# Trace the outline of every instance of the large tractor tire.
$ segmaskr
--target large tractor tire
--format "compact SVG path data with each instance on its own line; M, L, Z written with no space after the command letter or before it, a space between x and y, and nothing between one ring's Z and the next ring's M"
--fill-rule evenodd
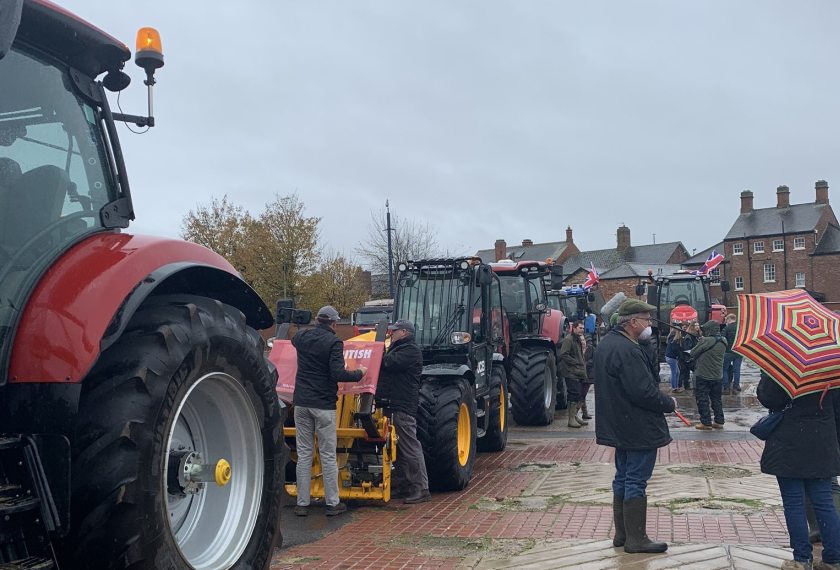
M514 353L511 359L511 370L510 374L512 414L515 421L521 425L542 426L551 424L554 419L557 384L556 366L553 354L545 349L537 348L522 348Z
M267 569L279 537L280 502L285 460L280 433L281 409L275 390L275 376L264 357L263 344L258 334L247 326L242 312L214 300L193 296L163 296L150 300L137 311L121 338L103 354L84 382L73 442L72 531L62 546L67 568L150 569ZM209 482L196 482L209 470Z
M477 451L476 438L477 427L474 392L471 383L463 378L442 377L425 380L421 386L417 426L417 434L422 446L431 489L443 491L461 490L467 486L471 478Z
M564 377L557 375L557 392L555 406L555 410L564 410L568 408L568 396L567 387Z
M508 435L509 413L508 409L509 397L506 374L502 364L494 362L491 378L491 384L489 396L487 427L485 435L477 440L478 450L482 452L496 452L505 450Z

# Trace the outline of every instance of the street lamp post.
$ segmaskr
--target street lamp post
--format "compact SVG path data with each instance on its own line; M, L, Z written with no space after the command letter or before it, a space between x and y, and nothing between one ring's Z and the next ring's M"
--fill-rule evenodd
M390 298L394 299L393 263L392 242L391 231L392 233L391 222L391 218L388 201L386 198L386 224L388 256L388 279Z

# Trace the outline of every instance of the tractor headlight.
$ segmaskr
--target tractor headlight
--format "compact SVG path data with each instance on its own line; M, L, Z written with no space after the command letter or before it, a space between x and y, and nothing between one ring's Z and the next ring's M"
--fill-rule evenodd
M408 267L406 263L401 263L398 265L398 269L401 273L402 272L406 271Z
M453 332L451 335L451 343L457 345L466 344L471 341L471 334L467 332Z
M460 262L460 268L461 270L465 270L469 268L470 265L468 261L465 260Z

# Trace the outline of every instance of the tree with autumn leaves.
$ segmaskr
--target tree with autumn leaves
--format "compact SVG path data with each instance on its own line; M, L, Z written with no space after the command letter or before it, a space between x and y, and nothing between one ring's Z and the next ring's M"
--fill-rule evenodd
M342 315L348 315L368 299L369 292L365 288L361 269L339 253L322 254L319 244L319 217L306 215L304 204L296 194L277 197L256 217L242 207L231 202L227 196L212 200L209 205L200 205L184 217L180 237L207 247L225 257L271 308L279 298L294 298L299 307L314 311L326 304L333 304Z

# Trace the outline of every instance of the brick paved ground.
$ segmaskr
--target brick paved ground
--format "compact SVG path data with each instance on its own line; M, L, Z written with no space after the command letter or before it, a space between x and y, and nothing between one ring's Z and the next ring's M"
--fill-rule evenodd
M435 494L432 502L420 505L355 506L349 516L352 520L338 530L313 543L297 546L277 552L272 568L453 568L480 560L489 565L488 553L503 557L548 541L568 539L604 540L612 533L611 506L576 501L574 496L527 497L545 476L544 469L572 470L578 465L601 464L609 472L613 450L596 445L592 439L518 440L513 437L507 450L497 454L480 454L470 486L464 492ZM781 548L787 545L787 536L781 510L772 504L763 508L678 510L671 506L651 507L648 522L650 536L676 544L737 544ZM763 444L755 439L742 441L676 441L659 452L659 465L747 465L755 472ZM286 510L284 525L302 523ZM684 478L679 480L690 494L691 484ZM755 507L761 503L738 499ZM308 519L323 516L315 511Z

